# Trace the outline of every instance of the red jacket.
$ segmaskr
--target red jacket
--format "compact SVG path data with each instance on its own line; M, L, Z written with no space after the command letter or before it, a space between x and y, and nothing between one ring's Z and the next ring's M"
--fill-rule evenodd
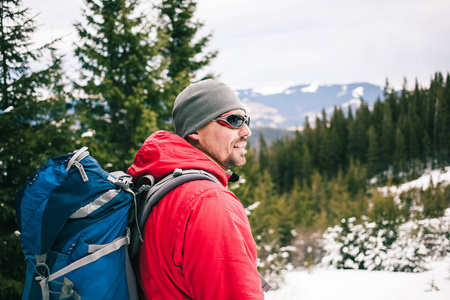
M199 150L193 147L182 138L166 131L158 131L148 138L136 155L134 163L127 171L136 180L146 174L152 174L157 181L172 172L175 168L188 169L203 169L215 175L223 186L208 180L194 181L186 183L169 192L153 209L144 228L144 242L141 246L139 254L138 279L146 299L264 299L263 293L260 287L260 277L256 269L257 259L256 245L252 236L248 219L243 207L235 195L226 188L229 175L220 167Z

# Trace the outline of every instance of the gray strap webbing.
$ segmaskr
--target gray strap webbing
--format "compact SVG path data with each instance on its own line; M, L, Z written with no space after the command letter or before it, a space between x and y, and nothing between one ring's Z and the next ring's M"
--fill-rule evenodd
M212 174L206 171L198 169L189 169L187 170L175 169L173 173L167 176L161 180L148 191L146 198L143 204L143 208L139 217L139 226L142 231L145 224L153 206L164 196L170 191L175 188L185 183L190 181L201 180L208 180L213 181L220 184L217 178Z
M43 300L49 300L50 298L49 292L46 286L47 282L45 276L48 276L48 273L43 273L39 275L41 276L36 277L36 280L39 282L41 289ZM46 266L47 254L45 254L47 253L39 255L35 255L36 263L36 268L40 266ZM43 272L47 271L49 269L47 269Z
M138 205L135 192L130 188L133 186L132 176L122 171L115 171L117 172L113 172L108 176L108 180L109 180L115 184L115 185L131 195L132 195L133 199L134 207L134 214L135 228L137 229L136 233L133 234L133 238L136 234L141 242L143 241L142 233L138 223ZM152 185L154 181L153 179L152 183Z
M260 275L261 281L261 287L264 292L268 292L271 288L271 287L267 282L262 276L263 275Z
M89 152L87 151L88 147L82 147L82 148L76 151L68 162L66 166L67 173L74 164L78 169L82 177L83 182L87 182L89 179L87 176L81 163L79 163L80 161L89 155Z
M148 174L143 176L138 180L137 186L139 187L150 186L150 187L154 185L155 181L154 177L152 175Z
M42 296L42 300L49 300L50 298L50 294L47 288L47 281L45 280L40 280L39 283L41 288Z
M89 155L88 148L89 147L82 147L74 153L70 160L68 162L66 167L66 171L68 171L76 161L80 161L84 158Z
M74 219L83 218L94 212L102 206L106 204L117 196L120 192L120 190L109 190L97 198L95 200L80 208L69 217L70 219Z
M185 170L179 169L175 169L174 172L166 176L153 186L154 180L152 176L144 177L150 183L142 185L144 180L140 180L137 187L139 189L139 193L148 191L145 199L139 204L137 222L137 230L132 231L131 243L129 247L130 253L130 257L133 258L137 256L141 242L143 242L142 235L140 234L143 230L153 206L163 197L169 192L180 185L190 181L199 180L206 180L213 181L220 184L217 178L212 174L206 171L198 169L191 169Z
M116 239L102 248L93 253L78 260L74 262L60 270L52 274L48 277L48 281L51 281L64 275L72 271L88 264L97 260L102 257L111 253L119 249L123 246L129 244L129 236L121 237Z
M128 248L127 246L126 253L126 271L127 283L129 292L129 296L130 300L139 300L139 298L135 274L133 268L131 264L131 261L129 255Z

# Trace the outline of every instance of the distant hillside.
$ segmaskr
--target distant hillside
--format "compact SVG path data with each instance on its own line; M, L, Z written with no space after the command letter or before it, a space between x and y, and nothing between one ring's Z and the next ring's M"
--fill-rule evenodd
M323 109L329 114L331 114L335 106L342 107L346 112L349 107L358 108L362 100L370 106L379 98L382 99L383 95L383 89L379 86L368 83L357 83L342 85L320 85L315 83L308 85L300 85L291 87L275 93L268 93L254 89L240 90L237 91L239 97L248 108L252 119L252 128L265 127L280 129L289 129L303 127L306 118L309 118L310 123L313 123L316 115L321 114Z
M275 140L285 137L287 135L293 135L295 131L288 131L285 129L279 129L267 127L251 127L252 133L252 134L249 139L249 146L255 148L259 148L260 144L260 135L262 134L265 140L268 145L272 144Z

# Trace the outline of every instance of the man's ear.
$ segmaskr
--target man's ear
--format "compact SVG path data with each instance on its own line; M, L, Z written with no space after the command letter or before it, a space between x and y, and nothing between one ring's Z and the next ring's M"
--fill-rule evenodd
M195 141L198 141L199 139L198 133L196 132L193 133L188 135L189 138Z

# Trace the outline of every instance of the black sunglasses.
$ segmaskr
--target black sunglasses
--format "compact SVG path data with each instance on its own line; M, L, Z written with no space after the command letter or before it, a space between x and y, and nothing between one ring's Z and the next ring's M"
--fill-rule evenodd
M239 114L232 114L222 117L218 117L212 120L213 121L223 121L229 125L234 128L241 128L244 124L245 123L248 127L250 124L250 117L241 115Z

